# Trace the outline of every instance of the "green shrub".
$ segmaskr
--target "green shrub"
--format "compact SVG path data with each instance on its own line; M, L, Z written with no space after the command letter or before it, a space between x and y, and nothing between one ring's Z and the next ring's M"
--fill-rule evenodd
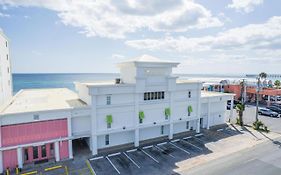
M261 130L264 125L261 121L255 121L253 124L253 128L256 130Z

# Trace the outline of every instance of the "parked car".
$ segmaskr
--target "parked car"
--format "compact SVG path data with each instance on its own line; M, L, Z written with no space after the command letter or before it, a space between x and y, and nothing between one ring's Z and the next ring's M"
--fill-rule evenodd
M274 106L280 108L281 108L281 104L277 103L275 103L270 106Z
M273 117L277 117L280 115L278 113L266 108L259 108L258 112L261 116L262 115Z
M277 114L281 114L281 108L280 108L276 106L269 106L271 107L266 107L269 109L273 111L279 113Z

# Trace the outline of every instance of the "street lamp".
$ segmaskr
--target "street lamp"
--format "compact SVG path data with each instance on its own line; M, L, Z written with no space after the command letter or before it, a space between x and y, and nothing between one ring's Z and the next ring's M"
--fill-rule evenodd
M258 76L257 78L257 82L256 95L256 121L258 121L258 113L259 99L260 85L260 78L262 77Z

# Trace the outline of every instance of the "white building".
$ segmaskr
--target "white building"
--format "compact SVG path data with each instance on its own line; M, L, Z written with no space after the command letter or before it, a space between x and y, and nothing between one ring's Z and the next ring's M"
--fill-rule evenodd
M9 44L8 39L1 30L0 33L0 106L7 100L12 97L12 81L11 68L10 59Z
M99 149L125 144L130 144L138 148L140 142L161 137L172 139L175 134L182 133L192 130L200 133L200 128L206 128L224 123L226 119L226 102L233 99L233 94L227 94L201 91L202 83L195 81L181 81L172 74L172 69L176 67L179 63L169 62L164 62L148 56L143 56L135 60L118 64L122 79L108 82L80 83L76 81L77 94L67 89L60 88L52 89L33 89L19 91L0 111L0 122L1 126L0 135L0 173L8 167L13 168L17 165L21 167L34 162L53 159L56 161L73 158L73 142L82 139L86 141L93 155L97 155Z
M202 83L197 81L179 81L177 77L173 76L172 71L179 63L171 62L165 62L145 55L134 60L118 64L122 78L116 82L76 83L76 88L81 99L91 106L91 142L90 147L93 154L97 154L98 149L129 143L133 143L137 147L141 141L158 137L167 136L172 139L174 134L194 130L200 133L200 126L207 128L214 125L223 124L225 120L226 102L234 97L231 94L213 93L204 92L201 97Z

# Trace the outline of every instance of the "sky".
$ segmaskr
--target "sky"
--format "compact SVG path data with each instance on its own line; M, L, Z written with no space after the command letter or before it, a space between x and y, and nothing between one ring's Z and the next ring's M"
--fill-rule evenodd
M0 0L0 27L9 39L12 63L12 72L17 73L100 73L119 72L115 64L144 54L153 56L163 60L181 62L175 73L200 74L241 74L265 72L270 73L281 73L281 1L275 0L185 0L78 0Z

